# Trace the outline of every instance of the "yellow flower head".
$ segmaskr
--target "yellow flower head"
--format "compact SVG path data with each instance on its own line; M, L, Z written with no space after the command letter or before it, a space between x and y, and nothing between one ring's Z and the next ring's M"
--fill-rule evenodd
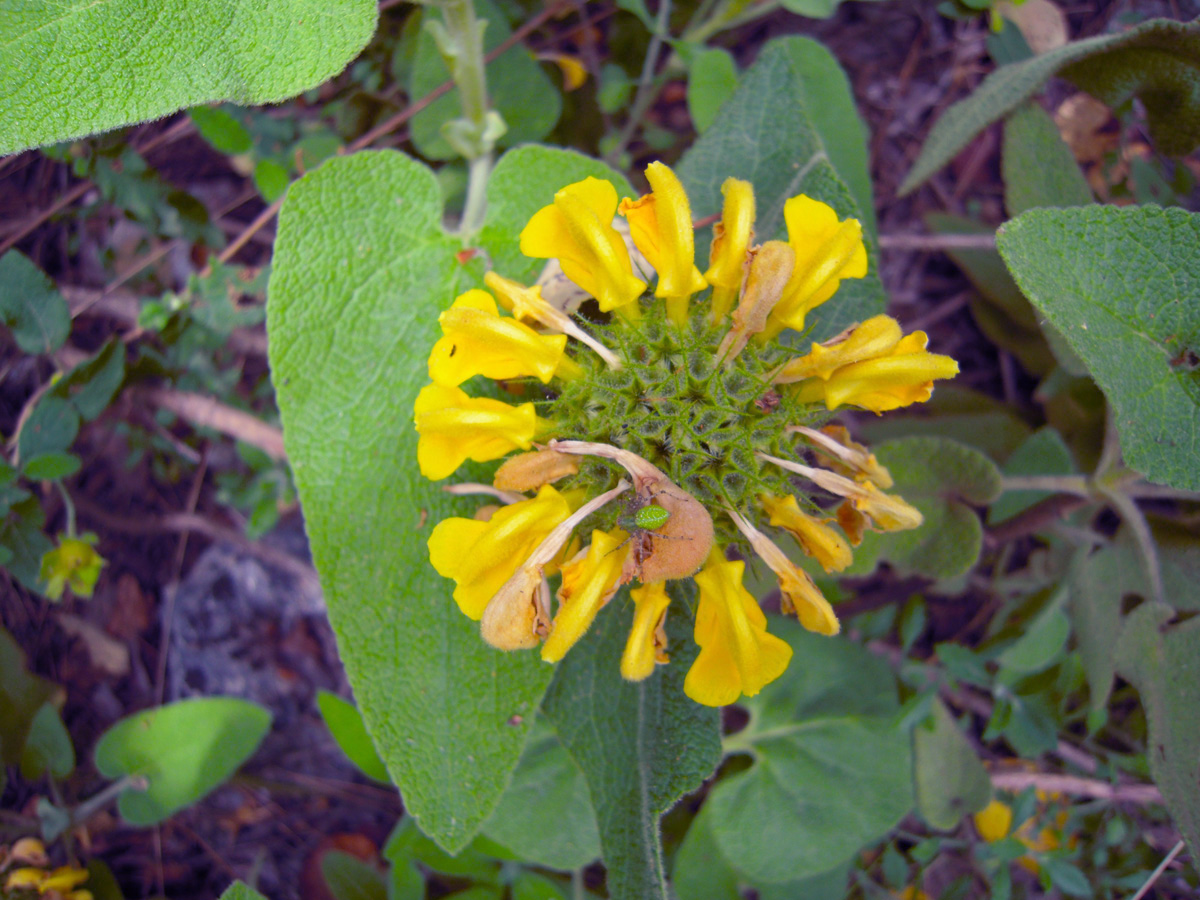
M65 590L68 586L74 595L85 598L91 597L101 570L106 562L93 547L98 539L95 534L89 533L76 537L60 534L58 546L45 554L41 560L40 577L46 584L44 592L48 599L56 601L62 598Z
M526 255L558 259L566 276L594 298L607 320L574 315L531 288L489 271L484 290L467 291L440 318L443 334L429 357L431 384L420 393L414 411L421 471L432 479L445 478L466 461L498 462L491 483L450 486L451 493L483 493L504 503L481 518L449 518L435 525L428 540L433 567L455 583L453 599L491 645L508 651L540 646L541 658L556 663L582 639L605 604L632 605L632 627L616 669L628 680L645 680L670 659L666 623L674 581L693 578L698 590L693 633L699 652L685 679L685 692L699 703L719 706L756 693L787 669L792 647L769 633L767 617L742 580L746 564L765 565L778 579L782 608L814 633L837 635L837 613L810 577L761 529L781 528L829 573L847 569L864 526L889 531L920 526L921 513L892 493L889 472L842 428L829 425L830 411L845 405L880 410L926 398L934 381L957 370L953 361L927 352L922 332L904 337L896 320L879 315L800 356L775 338L784 328L804 329L811 312L834 295L843 280L865 275L868 260L859 224L811 197L793 197L784 206L789 240L754 243L755 200L749 183L729 178L706 274L696 269L691 207L682 184L669 167L655 162L645 170L652 193L620 202L611 183L592 177L561 189L520 234ZM472 396L458 386L474 376L528 383L502 389L522 392L522 403ZM644 256L658 276L652 290L634 272L630 254ZM612 224L618 207L629 223L631 250ZM571 550L584 534L592 538L583 552ZM726 559L730 549L750 563ZM690 615L684 603L672 615Z
M557 191L552 204L536 212L520 235L520 251L531 258L557 258L567 278L596 298L602 311L609 312L635 304L647 285L633 274L628 250L622 238L612 225L618 202L616 190L610 182L590 177Z

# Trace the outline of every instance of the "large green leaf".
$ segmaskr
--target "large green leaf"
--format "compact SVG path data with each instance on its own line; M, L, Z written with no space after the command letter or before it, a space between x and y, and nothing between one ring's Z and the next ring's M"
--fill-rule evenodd
M827 337L849 324L883 311L885 300L874 251L872 199L866 160L865 130L856 113L845 76L827 50L807 38L791 37L770 42L743 76L737 91L722 107L713 124L685 154L676 171L689 193L694 218L699 219L721 212L721 185L730 175L753 183L757 204L756 236L761 240L784 236L783 207L788 198L803 193L830 204L841 217L854 217L864 221L870 268L866 278L844 281L836 296L812 318L817 325L814 340ZM698 240L702 269L705 251Z
M287 449L303 505L311 546L348 676L373 743L422 828L452 853L465 846L499 801L519 757L535 710L553 671L530 653L500 653L483 644L476 625L460 613L451 598L452 583L438 576L427 560L426 540L435 523L449 515L470 515L477 504L450 496L418 474L412 412L415 395L427 381L427 356L438 333L437 316L462 290L479 285L479 262L468 268L455 259L463 243L442 231L439 187L428 168L400 154L385 151L333 159L291 187L281 217L268 300L270 356ZM517 237L527 218L563 185L590 174L624 182L600 163L550 148L522 148L500 159L490 185L489 219L480 238L485 254L507 276L522 278L544 263L524 261L520 272L499 265L518 258Z
M1192 618L1179 622L1173 622L1174 613L1170 608L1146 602L1129 616L1117 650L1118 670L1138 689L1149 720L1148 757L1152 774L1180 831L1194 854L1200 851L1200 782L1196 779L1200 764L1200 680L1195 676L1200 667L1200 619Z
M96 770L106 777L139 776L148 782L145 790L126 789L117 805L124 820L143 827L160 823L176 811L198 801L233 775L239 766L254 753L271 726L271 714L267 709L233 696L184 700L139 712L118 721L103 734L94 748Z
M752 754L751 767L716 784L709 797L715 840L726 860L750 882L774 884L814 877L851 858L865 844L881 837L909 811L913 804L910 737L897 721L895 683L887 664L848 640L814 635L790 620L772 619L769 630L791 643L796 653L787 672L755 697L741 701L751 716L746 728L726 739L726 752Z
M1001 491L1000 471L982 452L956 441L939 437L912 437L881 443L874 447L875 455L891 472L896 485L890 490L915 506L924 516L924 524L913 530L884 533L866 532L849 572L861 575L872 571L879 559L886 559L901 569L939 578L950 578L966 573L978 558L982 545L982 527L973 506L982 506L994 500Z
M533 728L510 785L490 819L483 825L482 833L528 863L564 871L581 869L600 856L600 844L594 810L583 773L567 753L551 726L539 717Z
M185 4L162 3L157 0L63 0L9 5L0 20L0 85L0 155L163 116L196 104L226 100L248 105L277 102L316 86L337 74L359 53L374 31L377 12L376 0L279 0L267 4L240 0L193 0Z
M561 96L528 50L519 42L490 63L486 70L489 101L504 119L507 129L498 142L501 147L544 138L558 121L562 107ZM414 144L423 156L433 159L450 159L458 156L441 134L442 124L462 114L459 90L455 88L414 115L410 124ZM432 34L426 28L419 37L409 81L410 97L423 97L451 77ZM484 38L484 52L491 52L512 35L502 10L491 0L474 0L476 16L487 22Z
M1114 108L1136 94L1146 107L1152 136L1162 151L1183 156L1200 142L1200 24L1157 20L1148 21L1127 31L1070 43L1029 59L1004 66L991 74L970 97L951 106L933 127L913 167L900 188L901 195L912 191L948 162L983 128L1003 117L1032 96L1050 78L1059 74Z
M719 711L698 705L683 694L683 681L696 652L686 603L675 595L668 617L671 662L639 684L621 680L619 662L632 620L632 605L624 589L603 609L592 629L560 664L544 706L569 754L579 765L587 779L597 819L603 857L608 870L608 891L613 900L666 900L668 896L658 818L683 794L698 788L719 762Z
M998 235L998 247L1021 289L1061 333L1086 365L1112 405L1126 462L1153 480L1192 490L1200 489L1200 466L1195 465L1200 441L1200 305L1195 302L1200 293L1200 214L1155 207L1121 208L1097 206L1062 210L1035 209L1006 224Z

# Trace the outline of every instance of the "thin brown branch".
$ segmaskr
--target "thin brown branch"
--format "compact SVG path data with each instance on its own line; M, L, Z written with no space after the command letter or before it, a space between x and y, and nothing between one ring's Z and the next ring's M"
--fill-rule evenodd
M1139 804L1160 804L1164 802L1160 791L1155 785L1142 783L1113 784L1095 779L1053 773L1020 771L998 771L990 773L994 788L1017 792L1030 787L1050 793Z
M210 428L260 449L276 460L286 459L281 431L250 414L230 407L209 396L165 388L134 388L135 396L142 401L174 413L187 421L193 426Z
M995 234L956 234L934 235L899 234L881 234L878 240L880 249L937 252L962 249L995 249Z

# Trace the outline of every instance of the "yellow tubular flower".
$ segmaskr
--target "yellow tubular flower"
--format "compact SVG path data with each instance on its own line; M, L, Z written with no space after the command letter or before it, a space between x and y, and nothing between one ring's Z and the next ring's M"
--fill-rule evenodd
M975 827L981 838L990 843L998 842L1008 836L1011 830L1013 815L1012 808L1000 800L994 799L985 808L973 816Z
M45 893L51 891L63 894L71 891L79 885L88 880L89 874L86 869L64 866L56 869L39 885L39 893Z
M450 387L457 386L477 374L498 380L534 376L546 384L557 374L568 378L578 372L578 366L564 354L567 339L566 335L542 335L515 319L501 317L491 295L481 290L471 290L459 296L451 307L438 317L444 336L435 343L428 364L430 378L437 384Z
M653 162L644 170L653 192L634 201L622 199L617 211L629 221L631 236L637 247L659 274L655 297L666 298L669 317L679 325L687 319L687 298L707 287L707 282L694 264L694 235L689 201L681 184L671 169L660 162Z
M765 454L760 451L757 455L762 459L808 478L827 491L847 499L857 511L871 518L877 530L885 531L908 530L921 526L923 520L923 514L898 496L885 494L872 482L859 482L838 474ZM843 521L843 513L839 511L839 522L849 534L854 526L848 521Z
M786 614L795 614L801 623L807 630L829 636L839 634L840 625L831 605L808 575L791 562L779 547L733 509L726 508L727 513L741 532L749 541L757 554L779 579L781 594L781 609Z
M765 616L754 597L741 585L745 564L741 561L727 562L718 550L713 550L703 570L694 576L700 591L694 635L700 651L685 679L684 692L698 703L710 706L722 706L735 702L742 694L753 696L784 672L792 655L791 645L767 632Z
M627 533L618 528L610 532L595 530L592 534L592 542L585 554L562 567L562 583L558 593L559 606L550 634L541 650L542 660L549 662L558 662L589 628L598 612L609 600L617 589L623 565L630 549Z
M434 481L450 476L467 459L482 462L498 459L517 449L528 450L540 424L533 403L526 403L517 407L489 398L473 398L457 387L445 387L434 384L421 389L414 407L416 429L420 435L418 446L418 461L421 474Z
M847 541L832 528L801 510L795 497L790 495L780 498L764 494L758 497L769 518L770 524L788 531L807 555L815 559L826 572L841 571L848 567L852 561L852 552Z
M774 338L786 327L799 331L804 328L806 314L833 296L843 278L862 278L867 273L867 257L860 223L852 218L839 223L835 210L827 205L801 194L786 201L784 211L790 243L797 255L794 274L772 316L763 337Z
M830 424L817 430L802 426L790 427L789 431L802 434L819 448L818 453L823 459L823 464L843 474L848 474L860 481L870 481L882 489L893 487L894 482L889 472L865 446L852 440L847 429L842 425Z
M810 354L788 361L774 379L775 383L790 383L813 377L828 380L837 368L864 360L879 357L891 351L901 341L902 333L899 324L889 316L881 315L871 318L823 344L813 343Z
M635 604L634 620L621 661L621 674L628 681L640 681L652 675L656 665L669 662L665 651L667 642L664 625L666 613L670 602L665 582L656 582L631 590L630 595Z
M24 867L15 869L8 873L4 886L6 892L25 889L37 889L45 881L47 874L43 869L31 867Z
M647 284L634 276L628 252L622 237L611 225L617 206L617 192L611 183L590 176L557 192L553 203L534 214L520 235L520 249L523 254L537 258L557 258L566 277L595 298L603 311L623 310L624 315L636 318L639 314L636 303Z
M926 352L927 338L924 332L918 331L906 336L896 344L888 354L838 368L827 380L810 379L800 384L796 396L803 402L813 403L822 402L831 410L843 405L852 405L878 413L928 400L932 394L934 380L954 377L959 371L957 362L950 357Z
M536 497L501 508L486 522L454 517L438 522L428 541L431 562L438 573L455 581L454 599L463 613L474 620L479 620L491 599L554 528L571 516L571 507L566 498L550 485L541 487Z
M755 200L751 183L733 178L727 178L721 187L724 200L721 219L714 227L712 243L710 249L710 265L704 276L712 286L712 319L716 323L729 313L737 299L743 279L746 257L754 237Z

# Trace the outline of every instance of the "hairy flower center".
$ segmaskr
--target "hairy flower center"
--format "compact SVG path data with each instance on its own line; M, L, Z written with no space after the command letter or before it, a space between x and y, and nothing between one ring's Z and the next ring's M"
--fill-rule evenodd
M747 508L760 493L783 494L796 490L787 473L761 464L754 451L794 455L795 440L786 433L787 425L819 425L830 416L823 407L801 403L773 387L769 375L795 353L773 342L764 345L754 341L732 360L717 362L718 347L729 325L710 325L707 304L699 303L685 328L667 321L664 304L647 298L640 318L632 322L620 319L591 330L620 357L621 368L615 371L586 356L584 375L569 382L541 415L554 421L561 437L616 445L648 460L706 506ZM578 484L593 486L615 483L619 471L604 460L589 459L576 477ZM735 542L740 536L728 525L724 539Z

